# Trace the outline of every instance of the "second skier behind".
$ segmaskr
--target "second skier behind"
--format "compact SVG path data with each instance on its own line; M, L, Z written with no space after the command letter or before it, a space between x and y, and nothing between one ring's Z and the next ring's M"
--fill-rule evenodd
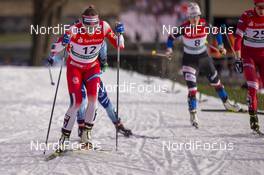
M196 97L197 89L197 79L198 71L203 72L207 77L210 83L210 85L214 87L218 95L221 99L226 110L231 111L237 112L242 108L236 104L232 104L228 97L228 95L224 88L224 87L220 80L217 72L215 67L213 63L213 59L208 55L206 43L207 39L207 34L205 27L209 26L204 19L200 17L201 13L200 8L197 3L190 3L188 7L188 21L181 25L180 28L184 29L187 27L195 28L199 29L195 31L185 32L186 30L182 30L183 32L169 35L167 42L167 56L172 54L173 40L181 36L183 41L184 47L184 53L182 61L182 69L185 80L189 91L188 96L188 103L190 115L190 122L194 127L198 128L197 107L197 101ZM216 37L218 44L218 48L221 54L225 54L226 50L224 49L222 40L222 36L219 32Z

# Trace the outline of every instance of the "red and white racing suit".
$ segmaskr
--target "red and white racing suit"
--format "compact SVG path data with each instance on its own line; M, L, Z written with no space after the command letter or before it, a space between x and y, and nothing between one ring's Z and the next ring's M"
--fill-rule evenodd
M68 56L66 64L67 66L67 77L68 89L70 96L71 100L71 104L65 115L64 122L62 130L65 132L69 132L71 131L75 121L78 109L79 109L82 101L82 97L81 88L83 83L85 84L87 92L88 100L88 104L86 112L85 123L92 124L94 120L95 112L97 101L97 93L100 81L99 77L100 73L100 67L98 59L99 52L102 46L104 39L108 38L111 44L116 47L118 42L117 39L118 38L114 33L107 22L103 21L99 21L99 27L92 33L86 32L86 28L80 20L73 25L72 25L66 33L70 36L70 42L67 48ZM64 47L62 44L62 37L57 42L53 44L52 51L51 49L52 54L56 54L64 49ZM119 38L119 44L120 48L124 48L124 40L121 34Z
M256 13L255 9L251 9L244 12L240 18L237 26L235 46L235 51L241 50L241 55L243 62L244 71L244 75L247 81L248 88L248 92L249 112L254 114L257 110L257 90L259 89L258 72L263 83L264 79L264 16L260 16Z

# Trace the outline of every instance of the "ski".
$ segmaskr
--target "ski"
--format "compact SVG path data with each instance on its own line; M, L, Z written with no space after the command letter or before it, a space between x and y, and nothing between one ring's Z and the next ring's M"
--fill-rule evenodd
M150 136L137 134L132 133L134 134L130 135L136 138L140 138L149 139L158 139L161 137L155 136Z
M202 112L226 112L241 113L248 113L248 110L242 109L239 111L238 112L226 110L227 109L201 109ZM264 115L264 112L260 111L258 111L257 114L262 115Z
M166 89L162 89L163 93L173 94L177 94L181 92L181 90L171 91Z
M251 134L256 135L262 137L264 137L264 133L259 130L257 131L253 131L253 133Z
M55 151L48 155L45 159L45 161L49 161L55 159L55 158L64 156L69 153L87 151L105 152L110 152L113 150L111 149L104 149L100 147L95 147L91 148L86 148L88 149L84 148L70 149L63 150L65 151L57 152Z
M224 109L201 109L202 112L228 112L241 113L247 113L247 110L241 109L241 110L237 112L231 111Z
M49 161L61 156L65 155L67 152L72 151L70 150L63 150L65 151L57 152L55 151L50 154L46 157L45 156L45 161Z
M200 103L204 103L208 101L208 99L202 99L197 101Z
M126 132L121 130L118 130L118 133L122 134L123 136L128 138L132 135L134 134L130 131L132 130L127 130Z
M132 133L131 135L127 136L126 136L122 134L121 136L125 137L126 138L136 138L151 139L158 139L161 137L157 136L150 136L138 134Z

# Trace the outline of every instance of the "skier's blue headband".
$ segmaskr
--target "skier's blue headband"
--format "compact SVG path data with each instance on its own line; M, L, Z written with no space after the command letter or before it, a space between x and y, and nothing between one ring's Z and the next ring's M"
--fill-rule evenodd
M82 15L83 23L86 25L95 25L99 24L99 19L98 15L92 16L88 16Z

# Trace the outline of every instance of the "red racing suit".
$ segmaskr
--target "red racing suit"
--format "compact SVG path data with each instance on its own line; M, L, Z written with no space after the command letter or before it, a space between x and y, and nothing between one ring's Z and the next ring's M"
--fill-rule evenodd
M258 73L262 82L264 81L264 16L260 16L256 13L255 9L251 9L244 12L240 18L238 22L236 34L235 51L241 50L241 55L243 62L244 71L244 75L247 81L248 88L248 92L249 112L255 113L257 110L257 92L259 88Z
M100 73L100 67L98 59L99 52L102 46L104 39L107 38L114 47L117 47L117 37L112 30L107 22L103 21L99 21L99 26L93 31L89 33L83 23L79 20L73 25L69 29L66 33L70 36L70 42L67 48L68 56L66 64L67 66L67 77L68 89L70 96L71 100L71 104L68 110L65 115L63 128L64 132L70 132L74 124L78 109L79 109L82 101L82 97L81 88L83 83L85 84L88 98L88 103L85 120L86 123L92 124L94 119L96 106L97 102L97 93L100 81L99 77ZM57 42L53 44L51 52L52 54L56 54L64 49L64 47L62 44L62 36ZM124 48L124 41L122 35L119 38L120 48Z

